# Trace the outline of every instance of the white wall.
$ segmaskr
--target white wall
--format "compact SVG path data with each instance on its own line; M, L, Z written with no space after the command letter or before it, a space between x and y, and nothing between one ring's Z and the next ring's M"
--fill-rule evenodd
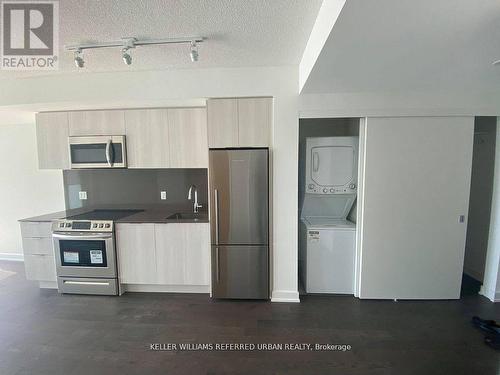
M39 171L37 158L35 128L34 122L28 124L0 125L0 171L0 258L17 258L22 255L22 248L20 230L17 220L28 217L64 209L64 197L61 171Z
M299 90L301 91L305 84L333 28L347 0L323 0L316 20L303 53L299 67Z
M273 288L272 297L273 301L298 301L297 261L297 205L298 115L297 111L298 89L298 66L293 66L280 67L178 70L104 73L89 73L39 77L20 80L5 80L1 81L0 100L0 108L31 111L72 109L163 106L173 102L182 103L191 101L198 98L244 96L274 96L273 156ZM52 211L58 208L51 208L46 211Z

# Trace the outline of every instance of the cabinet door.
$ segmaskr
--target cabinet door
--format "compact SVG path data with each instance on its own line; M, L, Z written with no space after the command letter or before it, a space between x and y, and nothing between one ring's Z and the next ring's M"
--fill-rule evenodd
M125 120L128 164L128 168L166 168L170 167L169 149L168 113L166 109L145 109L143 110L129 110L125 111Z
M272 118L272 98L242 98L238 100L238 139L239 147L269 147L271 142L270 141Z
M209 227L209 223L170 223L168 224L159 224L155 225L157 265L157 283L169 285L209 285L210 257L210 248Z
M68 138L69 133L68 128L68 113L64 112L56 112L52 113L38 113L36 116L36 127L39 169L69 169Z
M125 130L124 111L120 110L107 110L105 111L87 111L69 112L69 135L74 136L110 135L121 135L125 134Z
M25 252L24 259L25 271L27 280L44 281L56 281L57 277L56 276L55 262L54 255L34 254L26 254Z
M170 168L208 168L208 150L207 127L207 117L205 108L181 108L177 109L168 109L170 149Z
M237 99L210 99L207 101L208 121L208 130L209 148L238 147L238 103Z
M116 224L116 242L120 281L126 284L154 284L156 280L156 264L155 245L154 224Z

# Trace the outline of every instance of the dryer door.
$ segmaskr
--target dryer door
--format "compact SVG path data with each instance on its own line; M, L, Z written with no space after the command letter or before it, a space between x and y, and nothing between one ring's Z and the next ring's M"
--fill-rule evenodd
M323 146L311 148L311 177L313 181L320 186L329 186L327 187L344 186L352 181L357 177L353 175L355 171L354 165L355 159L355 151L353 147L347 146Z

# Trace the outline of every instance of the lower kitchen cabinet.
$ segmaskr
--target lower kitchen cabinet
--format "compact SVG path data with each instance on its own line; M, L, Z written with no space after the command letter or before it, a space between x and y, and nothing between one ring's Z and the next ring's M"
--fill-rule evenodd
M209 233L209 225L205 223L172 223L170 224L156 225L155 229L157 268L157 280L159 284L184 285L209 285L209 279L210 246Z
M42 282L56 282L57 278L56 276L55 259L52 239L51 224L47 222L21 222L21 231L24 257L25 273L27 279Z
M121 283L127 284L167 285L178 286L208 286L210 271L210 236L208 223L167 223L163 224L116 224L116 240Z
M24 257L25 271L27 280L42 281L51 281L56 282L57 279L56 274L55 262L54 255L33 254L25 254Z
M155 224L116 224L116 245L120 279L121 283L138 284L156 284L156 267L155 244Z

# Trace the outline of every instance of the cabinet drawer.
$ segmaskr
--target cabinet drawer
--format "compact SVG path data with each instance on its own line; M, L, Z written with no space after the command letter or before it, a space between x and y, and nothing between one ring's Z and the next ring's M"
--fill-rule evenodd
M54 252L53 251L53 245L52 238L35 238L23 237L22 241L23 245L23 250L25 255L48 255L53 256Z
M21 233L23 238L29 237L40 238L51 238L52 233L51 230L51 222L21 222Z
M45 281L56 281L56 273L54 255L35 255L25 254L24 259L26 277L28 280Z

